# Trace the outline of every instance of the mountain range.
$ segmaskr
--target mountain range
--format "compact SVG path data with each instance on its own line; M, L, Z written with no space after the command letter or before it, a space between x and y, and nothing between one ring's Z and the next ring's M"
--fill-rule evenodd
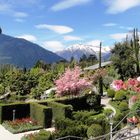
M24 39L16 38L4 34L0 34L0 64L12 64L19 67L24 67L29 68L33 67L38 60L41 60L47 63L51 63L56 62L63 59L63 58L52 52L45 49L38 45Z
M82 44L75 44L63 50L59 51L56 52L56 54L60 56L69 61L71 60L71 57L73 57L77 60L79 61L82 56L85 55L88 57L88 56L92 54L93 55L95 55L98 59L99 50L99 46L88 45ZM102 47L102 61L104 61L109 60L110 56L110 50L112 50L108 47Z

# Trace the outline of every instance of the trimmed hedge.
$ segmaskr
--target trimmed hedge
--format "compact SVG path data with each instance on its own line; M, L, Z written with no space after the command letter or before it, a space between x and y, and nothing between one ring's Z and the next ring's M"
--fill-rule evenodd
M8 120L12 120L13 118L13 110L17 111L15 113L15 117L16 119L25 118L30 116L30 104L28 103L16 103L14 104L5 104L7 105L1 104L0 107L0 125L3 121Z
M92 108L94 109L99 107L100 105L100 95L96 94L86 94L86 95L78 97L70 98L64 98L56 99L55 102L56 102L68 105L68 104L73 106L73 110L75 111L84 110L88 110ZM92 99L92 102L91 100L89 104L88 100L90 99Z
M42 105L41 105L37 103L30 103L30 117L35 120L42 126L46 128L51 127L52 121L52 108Z
M47 102L48 106L52 108L53 116L53 120L61 118L71 117L73 109L74 108L70 105L66 105L55 102Z

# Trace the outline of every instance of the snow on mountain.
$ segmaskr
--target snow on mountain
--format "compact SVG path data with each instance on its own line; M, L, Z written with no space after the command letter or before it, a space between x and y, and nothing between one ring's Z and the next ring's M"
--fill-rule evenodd
M88 44L84 45L86 44L75 44L63 50L56 52L56 54L64 58L69 61L70 61L71 57L73 57L77 60L79 61L79 60L82 56L84 54L87 56L92 55L90 54L95 55L96 55L97 59L98 58L99 48L99 46L87 45ZM108 60L110 56L110 49L111 51L110 47L102 47L102 59L104 60Z

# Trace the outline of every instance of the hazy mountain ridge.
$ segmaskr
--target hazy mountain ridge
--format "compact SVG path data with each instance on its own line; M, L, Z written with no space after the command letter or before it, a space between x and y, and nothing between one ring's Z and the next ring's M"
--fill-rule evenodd
M63 58L50 51L47 50L34 43L28 41L24 39L16 38L7 35L1 34L0 35L0 64L11 64L15 65L19 67L25 67L29 68L33 66L38 60L42 60L48 63L56 62L63 59Z

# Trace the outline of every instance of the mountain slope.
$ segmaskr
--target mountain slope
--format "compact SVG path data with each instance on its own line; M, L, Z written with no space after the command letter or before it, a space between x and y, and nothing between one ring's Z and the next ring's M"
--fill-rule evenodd
M63 58L43 48L36 44L30 42L24 39L15 38L13 37L2 34L0 34L0 64L13 64L19 67L25 67L29 68L33 66L38 60L42 60L46 62L46 63L50 63L58 61L63 59Z
M87 56L92 55L90 54L95 55L96 55L97 59L98 57L99 51L99 47L90 45L78 44L74 44L74 45L70 47L60 51L56 52L56 54L60 56L69 61L70 61L71 57L73 57L77 60L79 61L79 60L82 56L84 54ZM106 47L102 48L102 59L104 60L108 60L110 57L110 52L109 48L104 48Z

